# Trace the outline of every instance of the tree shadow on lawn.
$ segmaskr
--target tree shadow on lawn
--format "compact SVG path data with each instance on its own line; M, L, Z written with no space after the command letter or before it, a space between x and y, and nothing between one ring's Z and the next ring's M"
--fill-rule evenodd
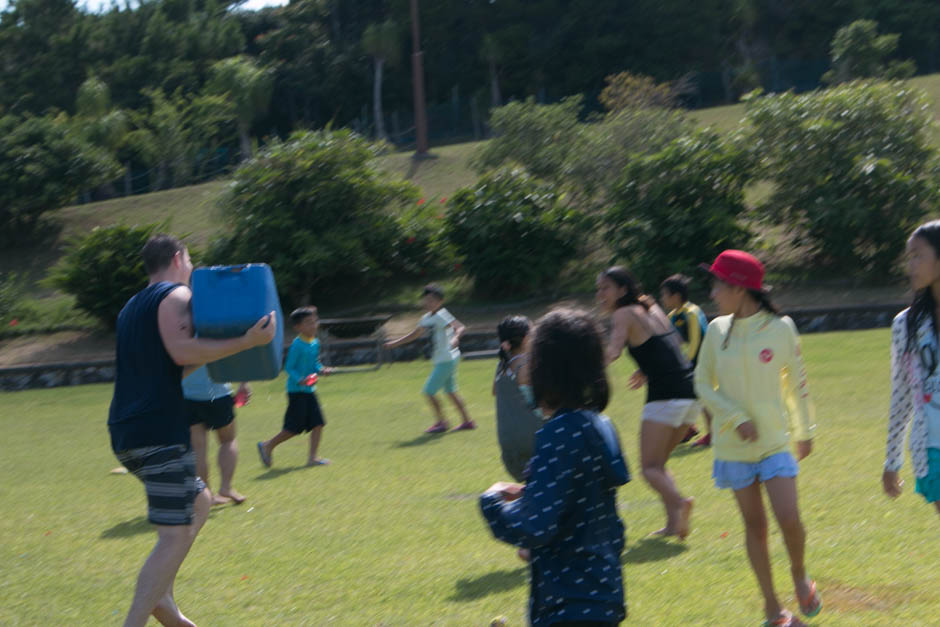
M653 538L644 538L629 548L622 558L622 563L632 563L636 564L657 561L670 558L689 550L686 545L668 541L662 538L655 537Z
M410 440L400 441L393 444L393 448L406 448L419 446L440 440L446 433L423 433L415 438Z
M526 581L526 567L521 567L513 570L504 570L492 572L472 579L461 579L456 582L456 588L452 597L448 601L471 601L479 599L493 593L498 593L524 585Z

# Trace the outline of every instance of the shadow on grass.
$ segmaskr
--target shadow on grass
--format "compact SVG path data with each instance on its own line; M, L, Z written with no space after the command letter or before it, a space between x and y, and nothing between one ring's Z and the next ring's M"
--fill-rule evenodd
M492 572L472 579L461 579L456 582L456 588L453 595L447 600L454 601L473 601L494 593L498 593L524 585L526 581L526 566L512 570L504 570Z
M262 474L257 476L252 479L254 481L263 481L275 479L291 472L306 469L308 466L296 466L294 467L271 468Z
M424 445L434 441L440 440L446 433L433 433L431 434L423 433L412 440L400 441L394 444L392 448L406 448Z
M104 530L100 537L103 539L124 538L154 531L154 526L148 521L146 516L142 515L129 520L118 523L108 529Z
M698 446L694 447L688 444L684 444L675 448L670 455L670 458L677 457L683 457L689 455L710 451L712 448L705 446Z
M623 555L622 562L636 564L652 562L670 558L687 551L688 547L684 544L680 544L666 540L662 538L644 538L634 545Z

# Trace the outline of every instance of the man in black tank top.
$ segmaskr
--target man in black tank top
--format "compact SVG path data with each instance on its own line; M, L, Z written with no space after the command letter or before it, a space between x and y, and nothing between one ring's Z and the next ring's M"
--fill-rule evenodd
M118 316L115 383L108 424L113 450L120 461L144 483L148 501L148 518L157 528L158 542L139 573L132 603L124 625L144 626L151 614L162 624L194 625L177 608L172 593L175 576L208 514L212 498L201 479L195 475L195 458L189 442L189 426L183 413L182 378L206 362L213 361L271 341L278 323L272 311L240 337L221 340L194 338L190 309L191 293L188 284L193 269L186 246L172 236L158 235L149 239L142 252L150 284L129 300Z

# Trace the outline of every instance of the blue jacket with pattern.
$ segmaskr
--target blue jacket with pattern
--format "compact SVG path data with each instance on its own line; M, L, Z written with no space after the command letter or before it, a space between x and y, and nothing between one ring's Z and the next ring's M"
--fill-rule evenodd
M617 622L626 618L620 556L624 546L624 527L617 512L616 488L631 480L627 464L621 452L616 430L608 418L587 410L563 410L559 411L538 430L527 484L521 498L507 503L497 492L485 492L480 499L482 512L496 538L531 551L531 583L529 615L532 625L548 625L554 622L579 620Z

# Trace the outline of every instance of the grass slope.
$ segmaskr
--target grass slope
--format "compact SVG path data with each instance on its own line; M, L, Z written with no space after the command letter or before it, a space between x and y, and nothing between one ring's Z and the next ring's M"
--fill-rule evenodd
M176 595L184 611L200 625L488 625L493 615L506 615L513 626L525 625L526 569L510 547L493 541L478 512L477 493L506 476L499 461L489 385L494 363L474 360L461 364L461 386L479 430L435 437L420 434L431 418L418 392L430 365L422 361L325 379L318 389L328 422L320 452L334 461L328 468L302 469L307 443L296 438L277 449L271 471L260 467L253 444L278 430L284 406L283 380L256 384L255 398L237 417L242 454L234 485L250 497L246 504L215 509L179 575ZM109 449L105 420L112 387L94 386L0 394L3 441L0 470L4 516L0 518L0 624L13 626L117 624L127 609L137 573L155 538L146 521L143 490L134 477L108 474L117 463ZM938 514L911 491L910 465L905 467L906 494L894 503L879 492L888 398L887 330L811 335L803 339L819 427L814 453L801 465L801 504L808 535L808 564L826 603L815 625L936 625L936 590L940 582L935 546ZM697 497L691 538L684 543L646 539L662 523L662 508L637 473L637 431L643 394L624 389L632 364L622 358L611 369L615 393L608 411L618 426L636 478L618 492L621 514L628 527L628 546L622 558L632 625L755 625L761 620L761 602L744 552L742 527L730 494L715 489L710 481L711 452L681 448L669 465L684 492ZM772 525L771 546L777 588L784 603L794 608L782 538Z

